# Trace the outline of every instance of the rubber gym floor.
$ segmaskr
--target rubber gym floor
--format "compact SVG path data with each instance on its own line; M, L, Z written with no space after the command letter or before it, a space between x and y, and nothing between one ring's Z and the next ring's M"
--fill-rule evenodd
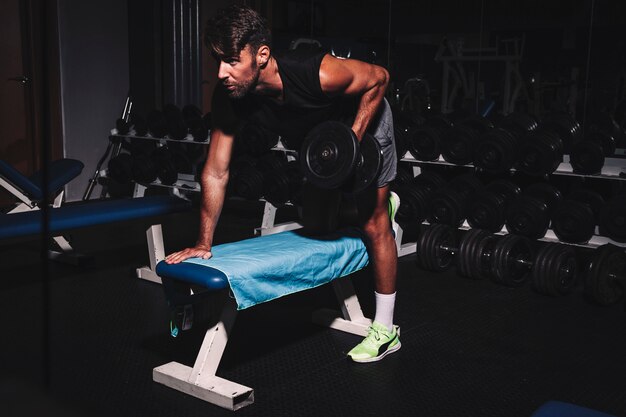
M550 399L568 402L626 417L626 316L623 305L599 307L586 302L580 288L566 297L554 298L538 295L529 287L509 289L490 282L462 279L452 270L435 275L418 269L414 254L399 258L396 322L401 326L402 349L379 363L357 365L346 360L346 353L360 338L311 324L310 313L321 306L337 306L330 285L307 291L240 312L217 375L254 388L256 403L235 412L241 416L521 416L530 416L535 409ZM169 314L160 285L133 278L134 268L147 264L144 222L132 222L71 232L73 246L91 257L84 266L40 262L40 246L36 239L0 242L0 298L2 326L0 365L0 405L4 416L227 416L233 413L152 382L152 368L173 360L192 365L206 327L218 312L214 304L206 303L196 309L195 327L176 340L169 336ZM259 226L263 207L256 204L227 203L215 239L220 243L252 236L254 227ZM162 217L167 252L190 245L196 239L197 212ZM352 277L364 310L371 318L373 307L373 287L369 269ZM47 267L49 277L46 298L42 277Z

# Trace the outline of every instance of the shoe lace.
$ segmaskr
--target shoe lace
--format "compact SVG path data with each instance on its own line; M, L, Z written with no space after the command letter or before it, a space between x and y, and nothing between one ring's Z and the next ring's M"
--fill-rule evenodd
M366 338L364 339L363 343L368 345L371 346L376 346L376 343L380 341L381 337L380 331L374 327L370 326L368 329L368 334Z

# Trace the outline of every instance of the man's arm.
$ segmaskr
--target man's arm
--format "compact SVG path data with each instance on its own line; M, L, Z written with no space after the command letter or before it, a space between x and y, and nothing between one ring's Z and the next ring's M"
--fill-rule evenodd
M331 96L337 95L360 96L359 104L352 128L360 141L363 137L370 122L375 115L384 97L388 85L389 77L387 70L379 66L352 59L340 59L327 54L323 59L320 68L320 80L322 91Z
M215 229L222 209L229 177L229 168L234 140L234 130L221 126L233 126L232 114L223 115L223 109L229 107L227 103L222 101L217 90L213 100L213 108L221 109L213 113L215 124L211 131L208 155L201 176L201 192L202 204L200 214L200 228L196 246L168 255L165 260L168 263L179 263L188 258L197 257L208 259L212 256L211 251ZM227 124L224 119L230 119Z

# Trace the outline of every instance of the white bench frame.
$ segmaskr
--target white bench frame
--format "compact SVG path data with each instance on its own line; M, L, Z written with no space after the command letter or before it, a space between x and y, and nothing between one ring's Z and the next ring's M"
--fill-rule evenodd
M170 362L153 369L153 381L219 406L233 411L254 403L254 389L219 377L216 373L226 347L237 313L235 301L228 298L224 306L218 323L207 330L193 367L176 362ZM313 312L312 321L320 325L364 337L373 320L365 317L354 288L349 278L339 278L331 281L341 311L322 309ZM161 280L154 272L157 263L165 257L161 226L153 225L147 231L148 244L150 255L150 266L137 269L138 277L161 284ZM270 234L298 228L297 224L286 226L272 227L275 211L267 207L271 203L266 203L263 224L263 234ZM397 247L400 248L402 232L398 224L393 224Z

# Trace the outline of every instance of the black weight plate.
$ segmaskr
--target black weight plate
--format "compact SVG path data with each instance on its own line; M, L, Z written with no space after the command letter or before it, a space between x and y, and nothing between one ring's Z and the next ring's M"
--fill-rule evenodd
M557 296L567 294L572 290L576 283L578 272L578 268L574 249L570 246L553 243L548 243L543 246L536 256L532 271L533 288L539 293L552 296Z
M440 138L441 134L441 130L429 127L422 127L417 129L416 129L407 137L408 141L408 147L409 151L414 158L421 161L433 161L438 159L441 153Z
M527 133L536 129L538 125L537 120L532 116L528 114L519 112L514 112L509 114L501 120L498 124L498 126L510 132L519 137Z
M489 131L481 135L477 140L477 144L474 149L474 165L479 168L487 172L496 174L503 173L510 170L516 161L518 156L517 151L517 142L509 133L501 129L497 128Z
M570 164L574 172L576 173L588 175L600 173L605 162L605 158L602 147L597 143L591 141L583 140L573 145L570 155Z
M299 155L302 170L310 183L317 187L325 189L336 189L343 185L353 174L359 153L359 147L356 137L350 127L340 122L328 121L320 124L311 130L306 136Z
M523 172L529 175L536 176L543 176L553 173L562 161L563 154L561 141L556 136L545 131L534 131L522 137L520 144L518 162L517 166Z
M458 252L456 255L456 262L457 272L462 276L476 279L481 277L475 276L474 266L477 260L475 259L476 255L476 247L485 237L490 235L490 233L484 230L476 229L471 229L465 233L459 244Z
M467 173L465 174L457 175L449 182L449 187L459 192L463 195L466 196L470 194L479 190L483 185L479 179L472 173Z
M468 127L474 130L479 133L484 133L494 128L494 124L488 119L479 115L474 115L461 121L461 125Z
M593 212L594 216L595 224L598 224L601 212L605 204L604 198L598 193L592 190L583 188L579 188L572 191L568 194L567 198L570 200L577 201L588 205Z
M491 181L485 188L485 189L503 197L506 204L521 194L521 189L519 186L508 180L502 179Z
M462 198L456 190L447 188L433 194L431 201L431 214L428 220L432 223L438 223L456 227L460 226L465 218L464 213L464 202Z
M552 211L560 202L562 198L562 194L556 187L551 184L547 183L535 183L525 188L523 194L529 196L533 197L545 203L548 208L548 211Z
M493 233L500 231L504 225L505 221L505 202L503 197L499 196L494 193L483 190L471 196L468 200L466 214L468 224L473 228L488 230Z
M606 236L618 242L626 243L626 195L619 195L610 199L605 205L600 216L599 228L601 236Z
M365 134L359 145L360 155L357 159L357 163L354 169L354 175L346 183L342 188L346 192L352 193L356 194L366 189L377 180L382 168L382 150L378 141L371 134Z
M418 224L424 221L430 216L431 207L430 202L430 192L424 189L420 189L406 186L396 189L401 202L396 215L396 221L401 224Z
M470 128L463 126L456 126L445 131L441 137L441 152L445 161L457 165L466 165L471 163L473 159L473 149L476 144L476 132Z
M595 231L595 221L593 212L589 206L580 202L570 200L566 200L559 205L552 215L551 227L560 241L571 243L586 243L591 239Z
M476 279L486 279L491 276L491 258L497 239L496 235L491 234L487 235L481 235L480 238L476 241L471 259L472 259L471 270L471 276Z
M447 183L443 176L433 171L423 171L413 179L413 183L418 186L426 188L430 191L435 191L444 187Z
M616 276L623 277L626 273L626 256L624 249L612 244L606 244L599 247L595 250L591 261L585 272L585 294L593 301L601 305L608 305L616 303L623 297L624 289L616 279Z
M157 173L158 168L153 159L150 155L143 153L137 153L139 154L132 153L132 173L134 181L140 184L148 184L155 181L157 178L158 171Z
M520 261L531 262L533 259L533 253L530 240L526 237L509 234L500 239L495 245L491 261L491 270L492 278L497 282L509 286L519 286L523 285L527 278L531 268L526 264Z
M544 237L549 226L550 218L545 204L529 196L522 195L514 200L509 206L506 212L506 219L505 223L508 231L511 233L528 237L532 239L539 239Z
M453 228L443 225L433 225L427 228L424 228L418 241L417 252L417 257L423 269L439 272L446 270L452 265L454 256L451 248L457 248L457 242Z

